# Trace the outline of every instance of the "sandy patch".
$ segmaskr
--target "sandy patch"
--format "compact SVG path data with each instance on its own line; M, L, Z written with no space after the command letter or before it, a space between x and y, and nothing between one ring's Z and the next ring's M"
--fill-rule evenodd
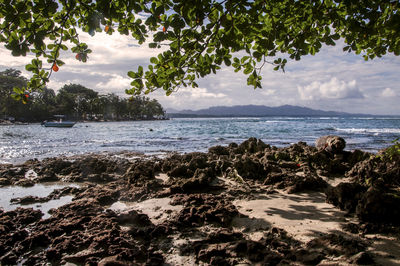
M171 198L154 198L150 199L140 202L124 202L118 201L111 205L109 209L116 211L123 211L132 209L138 211L147 215L153 224L157 225L178 214L182 210L183 206L179 205L174 206L170 204Z
M169 176L167 174L163 173L158 173L160 174L155 175L156 180L161 183L164 184L169 180Z
M259 199L253 200L237 200L233 202L240 212L249 217L241 218L237 218L233 221L233 225L242 231L249 232L256 230L265 229L272 226L284 229L294 238L301 241L306 242L323 234L335 231L341 231L341 225L346 222L345 213L325 202L325 194L318 192L290 194L280 191L279 193L266 195L260 195Z
M371 241L371 245L368 249L371 253L375 255L375 262L379 265L386 265L391 266L400 265L400 242L398 238L391 236L385 236L378 234L372 234L364 236Z

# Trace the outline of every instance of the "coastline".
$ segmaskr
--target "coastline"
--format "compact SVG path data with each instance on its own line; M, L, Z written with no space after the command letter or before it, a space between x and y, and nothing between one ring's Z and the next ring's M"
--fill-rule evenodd
M18 208L12 211L0 211L0 263L5 264L17 264L22 257L28 263L75 263L161 264L185 265L190 264L279 264L336 264L340 265L373 263L387 265L400 263L399 249L386 250L385 246L400 247L398 201L400 160L393 161L362 151L345 151L338 142L322 148L310 146L302 142L283 148L271 146L252 137L242 143L210 147L207 153L170 154L163 158L131 153L121 154L88 154L28 161L19 165L0 165L0 186L29 186L62 181L80 185L76 187L68 186L55 190L46 197L26 197L15 200L21 202L38 203L54 200L66 195L72 196L71 202L51 211L51 218L43 219L39 210ZM33 252L33 244L40 247ZM31 170L36 174L27 174Z
M244 119L240 118L228 119L173 119L169 120L125 122L96 122L78 123L73 127L68 129L50 128L41 127L39 123L22 126L6 126L0 127L0 145L2 149L0 156L0 161L12 163L33 158L39 159L64 155L83 154L89 152L116 151L135 151L149 154L167 151L188 152L200 151L206 153L209 147L217 145L228 145L232 142L241 143L251 136L257 137L265 142L278 147L284 147L302 141L312 144L319 137L323 135L339 135L347 140L347 150L359 149L370 152L376 152L380 149L390 145L400 132L400 120L354 120L318 119L306 117L301 118L280 118L276 117L265 119Z

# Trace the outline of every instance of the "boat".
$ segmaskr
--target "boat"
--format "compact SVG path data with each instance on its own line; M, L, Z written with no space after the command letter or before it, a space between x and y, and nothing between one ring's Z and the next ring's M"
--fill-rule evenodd
M76 122L70 121L65 121L62 119L66 116L62 115L54 115L55 118L58 118L58 121L43 121L41 125L45 127L58 127L69 128L74 126Z

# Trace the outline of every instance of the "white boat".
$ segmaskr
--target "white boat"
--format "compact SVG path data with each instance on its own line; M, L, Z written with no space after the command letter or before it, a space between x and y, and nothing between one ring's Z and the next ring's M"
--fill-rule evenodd
M74 126L76 122L70 121L65 121L62 119L66 116L62 115L55 115L54 117L58 118L60 120L56 121L44 121L42 122L42 126L47 127L65 127L67 128L72 127Z

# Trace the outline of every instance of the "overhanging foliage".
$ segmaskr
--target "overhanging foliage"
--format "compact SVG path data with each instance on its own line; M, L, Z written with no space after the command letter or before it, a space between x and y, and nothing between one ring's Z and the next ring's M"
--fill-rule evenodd
M59 58L61 50L68 50L68 43L72 44L71 50L79 61L86 62L91 51L86 44L79 40L78 27L91 35L103 31L110 35L117 31L121 34L130 35L142 45L147 41L150 47L156 49L164 45L168 48L152 59L146 70L140 65L136 71L129 71L127 75L133 79L128 94L148 93L161 88L168 94L183 86L197 87L196 79L218 71L222 65L233 67L236 72L242 71L247 77L247 84L256 88L261 86L261 70L265 63L273 64L275 70L283 69L288 61L281 54L292 60L300 60L302 56L319 52L323 44L334 45L339 39L343 39L345 44L342 50L363 55L366 60L381 56L387 53L400 54L400 4L398 0L347 0L343 1L323 0L311 1L283 0L217 0L197 0L193 1L165 0L140 0L134 1L110 0L40 0L28 1L3 0L0 6L0 41L16 56L23 56L31 52L37 56L25 68L34 74L25 88L15 89L18 95L43 87L49 79L53 71L59 71L64 63Z

